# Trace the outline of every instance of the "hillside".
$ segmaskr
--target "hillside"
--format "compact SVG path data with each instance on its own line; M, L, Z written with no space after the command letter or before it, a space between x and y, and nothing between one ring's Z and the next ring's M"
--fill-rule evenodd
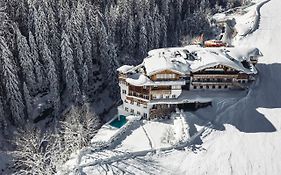
M160 161L163 167L168 167L174 172L180 172L183 174L272 174L279 174L280 170L281 161L278 155L281 154L280 144L281 130L281 119L280 115L281 109L281 94L280 90L281 86L281 79L279 75L281 72L281 60L279 52L279 48L281 44L280 29L280 22L281 18L278 11L281 6L281 2L277 0L271 0L261 8L260 24L257 30L253 33L235 42L235 44L245 46L254 45L258 47L264 55L258 66L259 74L259 78L253 86L247 96L236 103L227 108L221 107L225 109L216 116L216 122L224 124L226 130L222 131L213 131L212 134L203 139L203 143L198 151L185 153L181 151L176 151L155 160ZM173 160L172 167L169 160ZM207 113L204 117L208 118Z
M279 75L281 73L279 48L281 44L280 29L280 22L281 18L278 10L281 6L281 2L277 0L270 1L255 1L259 3L264 2L262 5L253 7L258 9L258 15L255 19L258 25L250 29L244 30L249 32L244 36L241 35L234 39L234 46L254 46L259 48L264 56L259 62L257 68L259 72L258 78L255 82L249 89L246 96L236 100L228 100L220 99L215 101L212 107L200 110L190 114L189 118L197 118L196 120L211 121L216 127L211 127L206 129L201 136L201 141L197 142L194 146L188 147L184 150L157 151L154 153L143 156L135 156L128 154L123 157L113 156L117 159L104 159L104 162L94 166L90 165L83 168L83 172L87 174L128 174L132 173L139 174L217 174L221 175L230 174L245 174L249 175L256 174L268 174L277 175L280 171L281 160L279 155L281 155L280 143L281 133L281 119L280 115L281 109L281 79ZM251 15L247 14L239 17L243 22L248 21ZM202 125L199 121L195 126L200 129ZM108 151L106 155L117 153ZM249 27L254 25L245 25Z

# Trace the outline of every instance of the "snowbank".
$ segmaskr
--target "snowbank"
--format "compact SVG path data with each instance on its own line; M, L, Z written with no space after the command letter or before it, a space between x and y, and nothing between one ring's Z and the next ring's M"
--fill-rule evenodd
M121 128L117 128L110 125L111 122L115 120L118 116L116 116L111 120L100 128L98 132L93 138L91 141L92 145L95 146L108 146L118 139L118 137L126 132L130 127L134 123L140 120L140 117L138 116L129 116L125 118L128 120Z

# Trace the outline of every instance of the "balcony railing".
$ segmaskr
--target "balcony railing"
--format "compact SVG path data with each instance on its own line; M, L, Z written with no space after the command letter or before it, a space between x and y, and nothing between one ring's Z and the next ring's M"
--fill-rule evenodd
M128 94L130 96L132 96L145 99L148 100L149 100L149 96L147 95L142 94L135 92L130 91Z

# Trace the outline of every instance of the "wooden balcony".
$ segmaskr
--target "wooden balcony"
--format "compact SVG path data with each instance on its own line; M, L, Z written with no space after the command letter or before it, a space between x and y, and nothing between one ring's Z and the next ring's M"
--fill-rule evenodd
M144 100L137 98L127 96L126 99L127 102L129 103L133 101L134 102L147 106L148 101L146 100Z
M151 93L151 95L162 94L166 94L164 95L168 94L171 94L171 90L152 90Z
M133 91L129 91L128 95L132 97L143 98L141 99L149 100L149 95L145 94L138 93Z
M238 76L238 74L193 74L193 76L191 77L196 78L237 78Z
M231 85L234 83L232 82L221 82L215 81L217 82L214 81L212 82L192 82L192 85Z

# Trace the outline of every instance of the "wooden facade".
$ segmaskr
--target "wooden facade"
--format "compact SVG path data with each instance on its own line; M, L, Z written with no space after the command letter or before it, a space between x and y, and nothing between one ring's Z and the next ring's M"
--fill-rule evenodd
M139 104L137 103L147 106L148 100L139 99L132 97L126 97L127 102L126 100L126 102L130 103L134 102L132 103L136 103Z
M166 70L162 71L152 75L151 77L150 75L150 79L153 81L175 81L180 80L181 76L180 74L170 70ZM172 74L176 76L173 78L164 79L160 79L156 76L160 74L165 75L172 75Z

